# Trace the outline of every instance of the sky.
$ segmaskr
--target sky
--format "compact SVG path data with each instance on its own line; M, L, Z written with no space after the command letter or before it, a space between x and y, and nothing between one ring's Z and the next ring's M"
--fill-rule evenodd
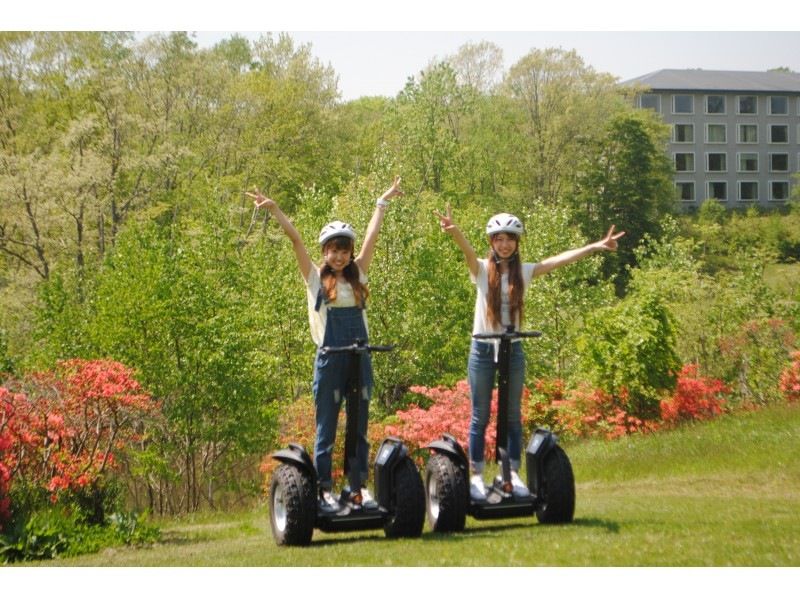
M610 73L623 81L665 68L699 68L711 70L763 70L784 66L800 72L800 32L746 31L667 32L653 31L508 32L486 31L335 32L287 31L297 43L311 43L312 54L336 70L342 100L349 100L368 95L395 96L403 87L408 77L418 75L432 59L454 54L466 42L491 41L502 49L506 69L534 48L560 47L566 50L575 49L585 62L598 71ZM202 46L209 46L231 36L231 32L207 32L196 32L196 41ZM262 33L239 31L249 39L257 39Z

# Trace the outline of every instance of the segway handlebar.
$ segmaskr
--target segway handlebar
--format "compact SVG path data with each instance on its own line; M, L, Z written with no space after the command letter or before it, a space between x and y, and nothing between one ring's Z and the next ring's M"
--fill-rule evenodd
M503 340L511 340L519 338L536 338L542 336L542 331L515 331L513 326L509 326L505 331L498 333L477 333L472 335L473 338L480 340L496 339Z
M329 346L324 346L320 348L321 353L325 354L332 353L345 353L349 352L356 353L383 352L392 351L395 347L395 345L370 345L362 341L358 341L350 345L333 347Z

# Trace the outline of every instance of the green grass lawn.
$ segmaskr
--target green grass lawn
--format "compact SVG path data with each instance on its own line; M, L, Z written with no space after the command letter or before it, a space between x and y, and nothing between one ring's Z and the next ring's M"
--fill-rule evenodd
M316 530L310 548L278 548L272 540L266 508L234 514L203 514L191 518L164 521L162 543L146 548L107 549L99 554L39 563L43 565L96 566L540 566L800 566L800 405L775 407L756 412L724 417L712 422L687 426L676 431L609 442L586 442L566 446L575 471L577 502L574 524L544 527L531 518L489 521L468 520L465 532L441 536L426 530L419 540L386 540L381 531L329 535Z

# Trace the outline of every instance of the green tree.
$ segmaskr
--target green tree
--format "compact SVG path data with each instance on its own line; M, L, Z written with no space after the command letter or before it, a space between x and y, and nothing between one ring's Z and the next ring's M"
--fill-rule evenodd
M175 510L194 511L203 504L215 507L221 489L253 477L253 463L266 449L275 431L272 405L278 396L269 352L281 339L268 339L248 261L241 260L234 237L213 224L194 221L161 230L152 223L128 228L120 237L116 250L104 266L99 278L88 331L96 354L112 355L138 370L143 385L162 402L168 426L159 442L172 474L166 478L146 477L150 495L168 494L163 499Z
M601 236L612 223L627 233L618 251L603 262L606 277L614 277L618 294L624 294L629 276L628 269L636 265L635 249L646 235L658 240L662 236L664 217L674 211L676 200L671 176L672 168L664 150L666 142L666 128L643 111L626 111L613 116L606 125L603 133L593 145L593 151L582 164L577 195L581 207L576 216L586 236L591 238Z
M457 83L455 70L447 63L436 63L420 75L419 81L411 77L396 100L396 112L394 125L398 134L399 152L406 167L411 169L416 180L420 182L420 188L436 192L453 189L461 172L458 160L462 134L462 118L469 110L470 96Z
M454 55L446 57L444 61L450 64L456 73L457 81L460 86L471 88L480 94L489 94L496 87L502 74L503 60L503 53L501 48L492 42L482 41L477 43L469 42L461 46Z
M582 60L575 51L549 48L544 50L534 49L515 63L506 74L502 86L503 93L513 100L520 115L517 128L513 133L513 144L516 148L515 161L515 182L520 188L528 190L529 196L541 198L548 203L556 203L564 200L572 192L575 166L587 152L588 141L596 137L607 117L617 109L620 100L615 80L609 75L597 73Z

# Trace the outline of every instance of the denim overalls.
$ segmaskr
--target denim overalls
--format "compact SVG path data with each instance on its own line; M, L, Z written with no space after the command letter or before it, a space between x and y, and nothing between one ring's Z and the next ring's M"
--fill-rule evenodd
M338 415L346 390L351 360L355 358L351 353L322 354L318 348L315 363L313 393L316 409L316 438L314 452L314 459L321 490L330 490L332 486L332 456L337 428ZM361 307L328 307L327 312L323 346L335 347L353 344L358 339L367 340L367 332ZM371 359L369 353L362 353L361 358L361 372L362 386L359 410L357 457L362 483L368 479L368 458L369 446L367 440L368 408L373 382ZM316 305L317 312L325 300L321 288Z
M485 445L485 432L489 420L491 399L499 363L495 361L495 344L473 339L468 360L468 378L471 391L472 413L469 431L469 456L476 473L482 473L484 461ZM509 375L508 434L508 444L507 448L512 469L518 470L521 462L522 429L520 411L520 405L525 373L525 355L521 342L511 342L511 349Z

